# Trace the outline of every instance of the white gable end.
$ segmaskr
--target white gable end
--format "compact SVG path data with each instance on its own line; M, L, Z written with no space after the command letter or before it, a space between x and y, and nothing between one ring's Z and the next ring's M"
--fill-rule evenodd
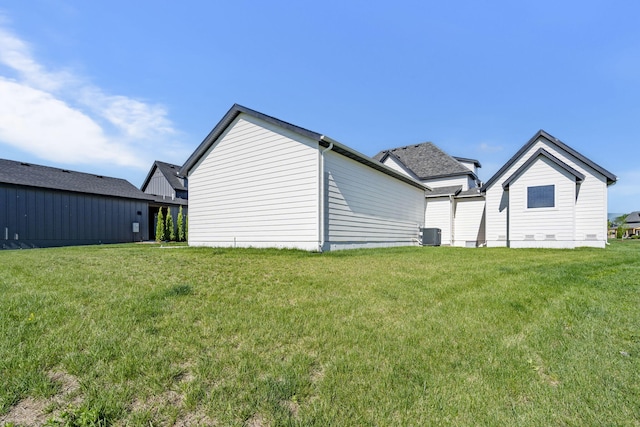
M538 239L531 239L531 235L546 235L544 244L532 243L515 244L527 246L562 247L589 246L604 247L606 239L607 178L587 164L541 136L506 170L486 190L486 236L488 246L507 246L509 240L519 240L523 235L528 243ZM517 223L523 214L522 207L522 198L526 196L526 189L531 186L555 182L561 175L558 168L550 167L549 162L537 161L533 165L511 184L511 188L507 191L502 188L502 184L527 162L541 147L560 161L584 176L583 181L576 186L575 177L571 183L573 195L573 206L562 205L556 216L571 215L572 219L571 230L572 236L562 241L569 242L563 245L550 242L558 242L558 233L544 233L539 230L540 224L546 221L543 210L532 210L528 216L530 232L516 231L513 221ZM561 179L558 190L568 192L568 188ZM551 239L554 234L557 240Z
M215 142L189 175L190 196L189 244L197 246L229 246L286 247L316 250L318 242L318 158L317 143L308 139L250 116L241 114Z

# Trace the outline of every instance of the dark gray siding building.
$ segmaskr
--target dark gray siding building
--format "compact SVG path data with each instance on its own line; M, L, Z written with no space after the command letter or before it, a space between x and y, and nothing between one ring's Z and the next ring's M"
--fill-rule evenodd
M169 208L175 225L177 222L177 218L180 207L182 207L184 216L188 215L188 197L187 178L179 174L180 166L159 161L155 161L150 170L141 188L143 192L153 197L153 199L149 204L149 211L148 216L150 220L148 233L151 239L155 239L155 229L159 211L162 207L165 217Z
M126 180L0 159L0 248L4 249L118 243L148 240L148 205L152 198L140 191Z

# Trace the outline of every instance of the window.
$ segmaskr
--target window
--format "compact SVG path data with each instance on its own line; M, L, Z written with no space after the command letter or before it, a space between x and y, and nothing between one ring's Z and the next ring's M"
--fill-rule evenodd
M528 187L527 204L527 208L532 208L555 207L555 199L554 195L555 191L554 185L548 185L542 186Z

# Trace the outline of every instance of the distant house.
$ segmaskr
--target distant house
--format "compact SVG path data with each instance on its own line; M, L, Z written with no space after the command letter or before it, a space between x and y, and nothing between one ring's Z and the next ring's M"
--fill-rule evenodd
M199 246L285 247L316 251L351 248L408 245L416 244L419 229L424 223L424 185L411 178L321 134L291 124L235 104L213 129L182 167L180 174L189 178L189 245Z
M183 208L183 215L188 215L188 186L187 179L179 173L181 166L155 160L141 187L141 191L152 196L153 200L149 204L149 210L148 215L150 219L148 232L151 239L155 239L155 229L157 222L157 217L161 207L163 210L163 216L167 214L168 208L170 208L174 224L177 224L177 217L180 206Z
M491 178L484 184L481 190L486 196L486 237L488 246L569 248L580 246L604 247L607 240L607 187L617 181L616 176L541 129Z
M426 191L425 228L437 228L441 230L441 244L458 246L475 247L484 243L484 197L479 191L480 182L477 175L478 170L481 166L479 160L451 156L430 142L394 148L379 152L373 158L390 167L415 179L429 187L432 191Z
M130 242L148 240L148 204L152 198L142 192L126 180L8 160L0 159L0 248L6 249Z
M622 237L640 236L640 211L634 211L627 215L626 220L624 226L625 228ZM614 224L616 225L609 230L610 237L616 237L618 225Z
M626 224L628 231L629 236L633 235L640 236L640 211L634 211L629 214L626 219Z

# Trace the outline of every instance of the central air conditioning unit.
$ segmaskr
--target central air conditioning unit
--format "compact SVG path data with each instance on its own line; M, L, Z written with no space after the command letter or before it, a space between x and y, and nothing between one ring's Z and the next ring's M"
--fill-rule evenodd
M421 246L441 246L441 229L437 228L421 228L422 235L422 239Z

